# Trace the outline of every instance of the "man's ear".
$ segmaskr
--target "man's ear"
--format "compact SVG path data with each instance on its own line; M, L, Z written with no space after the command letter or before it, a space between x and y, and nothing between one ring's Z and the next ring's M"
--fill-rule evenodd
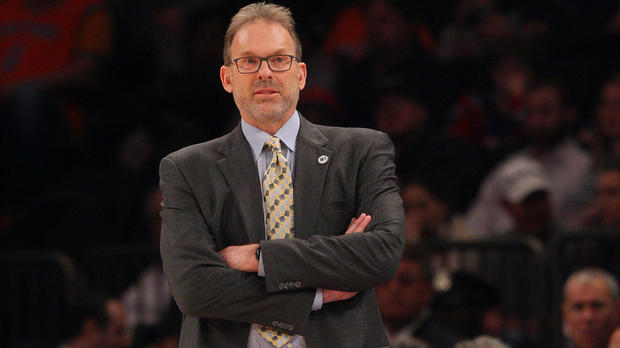
M220 77L223 88L229 93L232 93L231 71L229 66L223 65L222 65L220 69Z
M305 86L306 82L307 70L306 64L302 62L298 63L298 74L299 90L303 90Z

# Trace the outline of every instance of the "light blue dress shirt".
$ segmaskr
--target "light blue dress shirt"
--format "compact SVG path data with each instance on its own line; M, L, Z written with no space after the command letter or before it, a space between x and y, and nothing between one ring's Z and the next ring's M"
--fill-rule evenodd
M266 170L272 159L273 153L264 146L265 142L270 136L270 134L253 126L241 119L241 125L242 131L251 148L254 160L256 161L261 184L261 190ZM300 124L299 115L296 110L289 119L274 135L281 140L283 154L287 161L293 179L295 169L294 162L295 146ZM259 325L253 323L248 340L248 348L272 348L274 347L259 334L258 329ZM283 347L292 348L307 348L304 337L297 335ZM321 309L323 302L322 291L317 289L312 309L314 311ZM259 263L258 276L265 276L265 272L261 254Z

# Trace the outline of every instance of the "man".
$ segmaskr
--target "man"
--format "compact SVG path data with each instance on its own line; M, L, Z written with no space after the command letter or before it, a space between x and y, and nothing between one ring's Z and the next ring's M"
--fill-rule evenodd
M432 315L430 306L434 292L431 273L426 256L418 250L409 246L405 251L396 275L393 279L386 283L379 285L376 290L379 307L390 339L390 344L394 346L401 342L406 342L411 338L419 339L437 348L446 347L452 347L458 342L459 338L447 328L437 321Z
M505 233L515 227L515 222L501 204L502 183L500 170L512 162L532 159L538 162L549 182L549 197L553 210L554 221L567 221L577 213L593 196L592 161L590 154L583 150L568 133L571 113L558 82L543 80L532 84L526 95L524 127L528 137L527 147L515 153L498 165L483 183L478 196L470 208L466 220L467 227L473 231L479 232L482 236Z
M306 66L301 60L301 48L289 10L274 4L256 3L242 8L232 19L225 38L224 63L219 72L224 89L232 94L241 116L241 124L230 133L220 138L180 150L163 159L160 166L160 184L163 196L161 249L164 271L169 280L172 294L184 315L180 346L185 347L379 347L388 345L372 288L390 279L397 269L404 242L404 215L394 173L393 146L386 135L375 131L317 126L303 119L295 109L306 80Z
M515 228L507 233L527 239L534 239L536 244L545 243L551 235L553 224L551 212L552 208L549 196L550 184L541 165L534 160L527 158L519 158L509 162L504 166L500 168L500 175L502 183L502 204L513 220Z
M569 347L586 348L600 348L607 347L614 331L619 323L619 312L620 307L618 283L612 276L603 270L592 268L586 268L573 273L566 281L564 287L564 297L562 309L564 332L569 342Z
M63 348L122 348L131 346L131 340L125 329L125 311L121 302L116 299L111 298L107 299L95 298L93 297L84 303L70 308L69 313L65 321L66 328L65 333L66 338L59 346Z

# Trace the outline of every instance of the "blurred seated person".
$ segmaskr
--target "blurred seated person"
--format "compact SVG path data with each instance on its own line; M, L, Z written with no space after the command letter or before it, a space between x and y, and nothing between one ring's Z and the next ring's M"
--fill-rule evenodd
M425 342L434 348L451 347L458 341L458 337L438 321L433 315L431 307L434 292L432 276L426 256L418 249L410 245L406 249L395 277L387 283L380 285L376 288L378 303L391 345L396 345L397 342L411 342L411 338Z
M176 318L180 320L181 315L172 298L167 280L163 272L161 262L157 261L152 263L138 275L137 279L122 293L121 300L126 309L126 327L132 335L137 327L151 327L163 321ZM148 195L145 201L144 212L145 222L150 244L159 249L161 230L161 221L160 214L162 197L159 188L154 188Z
M444 200L440 199L430 187L419 180L414 180L404 184L401 193L406 220L406 239L409 241L416 241L446 239L450 237L446 227L449 213L449 206Z
M471 146L458 140L442 136L438 136L431 123L432 118L426 105L404 87L384 90L379 94L377 106L374 110L374 121L376 129L384 132L389 135L395 146L397 174L402 181L418 177L428 178L438 185L445 194L445 199L450 202L455 211L463 211L475 194L481 172L480 159Z
M549 198L552 208L553 221L565 222L574 217L593 196L593 183L592 160L590 154L580 147L569 132L573 113L566 100L561 87L557 81L549 80L541 80L533 83L526 94L524 121L527 143L525 148L516 152L501 162L484 180L477 197L468 211L466 219L467 228L488 236L505 233L515 228L515 220L503 206L501 197L503 188L502 170L516 162L525 161L538 161L549 184Z
M596 179L597 196L594 201L589 204L576 219L578 224L583 226L589 230L598 231L620 232L620 159L607 162L599 172Z
M65 325L64 336L59 346L61 348L123 348L131 346L131 340L125 329L125 310L121 302L113 298L105 298L92 296L83 302L70 308L68 316L64 319Z
M488 90L481 93L469 93L459 96L454 106L448 131L452 137L465 141L481 150L488 166L494 165L501 157L514 150L521 144L523 136L523 126L524 100L531 74L529 65L525 61L514 55L506 55L497 60L491 68L491 86Z
M564 295L562 307L563 330L567 340L567 346L573 348L604 348L609 346L613 333L618 327L620 312L619 290L617 280L607 272L596 268L585 268L577 271L570 275L564 285Z
M432 52L434 44L431 32L425 22L425 18L415 11L415 6L412 2L395 0L370 0L365 3L363 17L359 11L351 17L339 19L349 20L351 24L362 24L362 28L346 26L346 30L360 31L353 40L352 52L337 50L332 52L341 64L337 70L336 91L338 98L342 103L346 121L354 125L367 126L372 125L372 114L377 95L383 90L399 85L417 89L428 101L441 95L441 72ZM348 39L342 40L335 38L337 42L328 45L341 45L346 47ZM341 34L332 32L331 36Z
M506 235L544 243L552 236L553 227L552 208L550 197L550 183L538 162L525 158L521 158L510 162L501 168L502 188L502 204L514 222L514 229L508 231Z
M452 273L448 278L435 280L438 290L433 302L434 314L438 317L452 330L465 338L471 338L481 335L499 336L504 328L504 319L500 306L502 301L502 297L496 288L477 275L472 273L460 270Z
M620 73L617 73L604 82L599 97L595 112L594 125L589 129L583 130L580 134L580 140L592 151L594 160L594 166L599 169L606 161L613 160L620 160Z
M550 246L554 238L561 230L552 219L552 203L550 197L550 183L538 162L527 158L520 158L507 163L500 169L502 205L514 223L514 227L502 234L486 237L492 240L512 242L516 245L523 245L526 249L512 249L489 253L485 259L486 265L482 276L502 292L504 300L502 305L505 316L509 321L516 323L515 335L523 339L531 337L544 346L546 338L539 330L534 331L529 328L546 325L547 308L546 295L549 290L544 280L549 276L546 272Z

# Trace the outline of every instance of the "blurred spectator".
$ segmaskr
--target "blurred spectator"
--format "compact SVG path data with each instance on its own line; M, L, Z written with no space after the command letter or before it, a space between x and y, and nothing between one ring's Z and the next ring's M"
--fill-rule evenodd
M437 293L433 302L433 306L437 318L455 332L464 337L472 338L482 334L497 336L504 327L504 321L500 306L502 298L497 289L478 276L464 271L457 271L452 273L446 283L445 289Z
M443 30L440 37L438 55L445 60L458 60L479 59L492 54L514 38L519 31L518 23L515 17L503 12L498 8L497 1L491 0L467 0L456 2L454 9L454 22Z
M612 160L620 160L620 72L605 82L601 90L596 110L595 120L591 120L596 124L593 128L582 132L581 136L581 140L589 147L593 154L594 162L595 167L600 168L605 161Z
M410 241L415 241L419 242L428 241L469 239L469 235L465 230L464 223L460 217L454 213L453 209L441 188L441 183L434 185L423 180L417 180L415 179L401 185L401 193L406 216L406 223L407 227L406 238Z
M528 138L527 147L511 155L497 166L486 178L477 197L467 214L467 227L483 236L505 233L515 228L514 220L501 205L501 197L504 181L502 175L503 168L509 167L512 162L535 160L542 166L542 170L549 183L550 199L554 221L559 222L569 221L591 198L593 194L592 161L590 155L578 146L568 132L571 118L571 114L558 83L543 81L533 85L527 94L526 101L525 130Z
M434 293L431 273L426 256L416 249L409 246L406 250L395 277L387 283L380 285L376 288L378 302L391 344L395 342L406 342L408 338L415 338L427 343L434 348L451 347L457 342L458 337L439 322L432 312L431 303Z
M83 303L73 307L69 311L69 315L65 320L66 328L65 337L59 346L63 348L122 348L131 346L131 341L129 336L125 330L125 311L123 305L118 300L111 298L106 299L93 297Z
M576 218L576 223L585 227L591 230L616 232L620 231L620 161L611 161L600 170L597 176L597 198L585 208Z
M156 325L164 320L169 316L174 316L177 311L177 307L173 303L167 280L163 272L161 263L157 262L150 265L139 275L135 283L131 284L127 290L123 293L121 298L127 313L127 327L129 332L133 334L137 327L148 327ZM146 201L145 207L144 211L151 243L155 245L159 246L161 226L161 219L159 215L161 208L161 193L158 188L151 191Z
M503 182L502 193L502 203L515 223L515 229L508 233L529 239L534 238L538 244L547 242L552 235L553 222L551 214L552 209L549 197L550 183L543 173L543 169L536 161L526 158L518 158L502 167L500 173Z
M528 347L531 341L538 341L538 345L545 347L547 336L535 336L541 331L548 330L546 319L551 316L547 304L550 297L550 287L544 280L549 278L549 260L555 236L564 231L552 220L552 203L550 199L551 184L545 175L542 166L532 158L520 157L506 163L498 169L498 177L501 183L500 192L501 204L514 223L514 227L498 235L486 236L494 240L511 242L515 245L522 245L524 249L491 252L486 255L482 275L484 279L498 287L504 298L502 309L507 322L506 337L512 345Z
M603 348L608 346L611 337L619 322L620 308L618 284L614 277L600 269L588 268L575 271L566 281L564 287L564 296L562 308L564 334L568 340L568 346L578 348Z
M453 113L453 121L448 125L450 135L474 145L486 157L485 170L496 162L509 152L514 150L521 144L523 136L523 111L526 88L530 78L530 68L526 62L514 55L507 55L494 62L491 68L492 87L488 92L464 94L458 98Z
M365 8L365 18L367 25L367 50L362 58L351 61L340 61L340 72L336 88L337 94L341 100L349 123L366 126L370 126L375 96L380 91L397 86L408 86L409 90L414 90L426 100L433 100L442 96L436 88L441 82L436 63L426 43L426 37L430 34L421 18L420 14L412 13L412 6L407 2L392 0L373 0L368 2Z
M377 129L387 133L394 143L396 154L395 161L398 175L403 182L413 178L421 178L427 182L432 184L444 193L443 199L448 202L455 211L463 211L475 193L481 170L479 157L469 145L451 138L436 135L431 124L431 116L427 106L407 92L406 88L395 89L388 89L383 91L378 95L377 104L374 110L374 121Z

